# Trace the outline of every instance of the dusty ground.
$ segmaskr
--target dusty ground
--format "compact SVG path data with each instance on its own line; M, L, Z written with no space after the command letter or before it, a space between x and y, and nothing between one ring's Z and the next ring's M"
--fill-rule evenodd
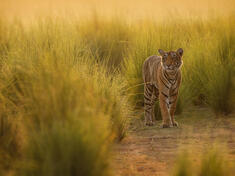
M128 135L121 143L116 145L115 150L116 155L114 159L115 161L116 175L121 176L164 176L170 174L178 154L185 150L192 153L196 158L192 158L193 162L197 162L197 156L201 155L205 149L212 145L216 144L226 150L226 159L235 163L235 114L224 117L217 117L206 109L198 109L196 110L189 110L188 112L184 112L178 119L180 126L179 128L159 129L160 121L157 122L156 126L152 127L144 127L141 120L136 119L133 123L130 131Z

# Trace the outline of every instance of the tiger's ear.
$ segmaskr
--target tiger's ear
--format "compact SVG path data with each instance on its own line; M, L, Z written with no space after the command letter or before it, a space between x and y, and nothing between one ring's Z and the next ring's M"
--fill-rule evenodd
M183 53L183 49L181 48L180 47L177 51L177 52L182 58Z
M166 53L161 49L158 49L159 54L162 56Z

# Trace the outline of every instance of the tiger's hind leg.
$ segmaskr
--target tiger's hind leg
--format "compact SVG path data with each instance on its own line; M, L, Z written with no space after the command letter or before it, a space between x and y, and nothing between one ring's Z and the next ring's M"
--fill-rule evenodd
M153 85L146 84L144 87L144 109L145 123L147 126L151 126L154 125L154 121L153 123L154 118L153 113L153 107L155 102L153 100L154 89Z
M151 101L152 107L152 116L153 122L156 120L155 115L155 103L157 100L159 95L159 91L154 85L153 87L152 102Z

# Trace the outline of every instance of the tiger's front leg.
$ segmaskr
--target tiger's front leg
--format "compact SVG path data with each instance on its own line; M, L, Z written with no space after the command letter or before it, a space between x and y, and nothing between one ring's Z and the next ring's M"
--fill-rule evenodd
M164 95L163 93L160 93L159 98L160 107L163 120L162 128L163 126L163 128L167 128L172 127L172 123L169 110L168 97L168 95Z
M178 91L176 94L170 97L170 103L169 101L170 105L170 115L172 123L172 125L178 127L178 124L175 120L174 115L176 108L177 103Z

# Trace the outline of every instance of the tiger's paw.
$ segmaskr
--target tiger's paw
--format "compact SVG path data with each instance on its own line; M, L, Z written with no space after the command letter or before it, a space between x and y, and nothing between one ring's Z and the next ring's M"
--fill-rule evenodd
M174 123L172 123L174 127L178 127L178 122L174 121L172 122Z
M162 128L171 128L172 126L172 125L164 123L159 127Z
M146 124L144 125L148 126L152 126L156 124L152 121L148 121L144 123Z

